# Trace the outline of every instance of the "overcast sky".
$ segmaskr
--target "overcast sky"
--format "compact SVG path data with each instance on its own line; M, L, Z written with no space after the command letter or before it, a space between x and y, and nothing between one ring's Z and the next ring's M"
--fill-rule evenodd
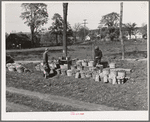
M83 20L86 19L88 24L86 26L90 29L97 29L97 28L102 16L112 12L115 12L120 13L120 2L110 1L112 2L104 2L100 1L94 2L88 2L90 1L85 2L81 1L83 2L69 2L68 7L68 14L67 19L71 26L74 26L75 23L83 23ZM17 32L21 32L19 31L25 32L29 32L30 30L30 28L26 25L25 25L23 20L19 17L23 11L22 7L21 9L21 3L23 2L5 2L5 9L4 7L5 13L5 31L9 33L13 31L14 30ZM147 23L148 21L148 2L142 1L144 2L137 1L133 1L135 2L123 2L123 23L127 23L131 22L132 23L134 22L138 25L136 26L141 26L143 22L144 23ZM59 13L63 18L63 11L62 2L43 2L45 3L49 6L47 6L49 16L49 20L47 24L45 26L47 29L50 25L51 26L52 21L51 19L55 13Z

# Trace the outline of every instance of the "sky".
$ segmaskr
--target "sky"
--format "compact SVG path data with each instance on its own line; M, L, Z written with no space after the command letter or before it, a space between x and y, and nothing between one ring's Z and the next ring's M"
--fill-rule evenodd
M85 25L90 29L97 29L99 24L102 17L103 16L112 12L116 12L116 13L120 14L120 2L110 1L107 2L99 1L94 2L90 1L83 1L79 2L68 2L68 11L67 20L71 25L72 28L75 24L76 23L83 23L83 20L86 19L88 24ZM23 11L23 9L21 7L22 2L3 2L4 4L4 9L3 11L5 16L4 21L5 28L5 32L9 33L13 31L18 32L30 32L30 28L25 24L24 25L24 20L23 20L19 17ZM139 28L143 23L148 23L148 2L144 1L136 1L128 2L130 1L127 1L123 2L123 18L122 22L125 23L133 23L135 22ZM54 2L43 2L47 4L47 8L49 16L49 18L48 23L43 26L47 28L51 26L52 22L52 20L51 20L54 14L57 13L61 15L63 18L63 9L62 2L56 2L52 1Z

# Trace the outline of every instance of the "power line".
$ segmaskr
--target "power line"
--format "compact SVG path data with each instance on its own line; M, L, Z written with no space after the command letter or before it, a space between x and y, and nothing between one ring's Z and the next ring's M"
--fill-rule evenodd
M85 22L81 24L85 24L84 25L85 28L86 24L89 24L86 22L86 19L82 20Z

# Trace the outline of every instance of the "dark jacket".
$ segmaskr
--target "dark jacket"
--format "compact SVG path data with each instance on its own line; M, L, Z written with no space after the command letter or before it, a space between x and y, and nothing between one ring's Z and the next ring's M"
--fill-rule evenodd
M99 50L94 50L94 58L98 58L101 59L102 57L102 51L98 49Z

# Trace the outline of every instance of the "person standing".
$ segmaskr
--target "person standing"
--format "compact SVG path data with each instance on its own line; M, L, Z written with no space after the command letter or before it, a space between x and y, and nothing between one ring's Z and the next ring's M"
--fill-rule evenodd
M101 62L102 55L102 51L100 50L98 46L96 46L94 52L94 67L98 64L102 63Z
M50 72L50 68L48 62L48 48L46 48L44 53L43 54L43 66L44 70L43 75L46 79L48 77Z

